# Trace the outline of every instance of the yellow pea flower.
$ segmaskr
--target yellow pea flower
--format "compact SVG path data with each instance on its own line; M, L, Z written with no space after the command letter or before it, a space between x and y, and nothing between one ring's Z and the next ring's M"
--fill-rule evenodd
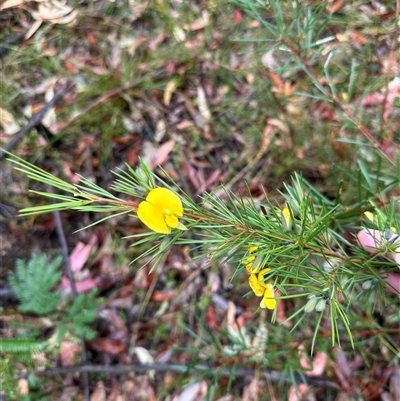
M183 208L181 200L175 193L168 189L164 188L153 188L148 194L145 201L143 201L139 204L137 212L138 218L149 228L157 233L166 234L170 233L171 228L180 228L184 227L177 218L183 216Z
M248 253L251 254L255 252L258 248L258 246L250 246L248 250Z
M290 231L292 227L292 221L289 209L286 207L282 209L282 214L281 219L282 223L282 227L285 232Z
M262 282L259 282L257 275L258 274L250 274L249 279L249 285L253 291L256 296L263 296L265 289L265 287Z
M250 246L248 250L248 254L249 256L244 259L243 262L244 263L247 265L245 266L248 273L252 273L253 269L253 261L257 258L253 255L252 254L259 248L256 246Z
M260 305L261 308L266 308L270 310L271 310L275 309L277 301L274 297L274 289L272 283L266 281L265 286L265 291L262 299Z
M249 279L249 285L257 297L258 295L263 297L260 303L260 308L266 308L272 310L276 307L276 300L274 297L274 289L272 283L269 281L264 281L264 275L272 269L266 268L259 272L250 274Z

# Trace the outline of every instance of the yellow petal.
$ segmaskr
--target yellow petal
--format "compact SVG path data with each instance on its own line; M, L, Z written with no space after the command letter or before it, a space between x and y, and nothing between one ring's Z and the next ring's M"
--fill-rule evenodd
M257 297L258 296L262 296L264 293L265 289L264 285L260 284L259 282L256 274L250 274L249 279L249 285Z
M262 299L260 305L261 308L266 308L270 310L273 310L276 306L277 302L275 298L274 297L274 289L271 283L269 281L266 285L265 291Z
M286 207L282 209L282 226L284 231L290 231L292 227L292 224L290 212L288 208Z
M138 207L137 214L140 220L149 228L157 233L168 234L170 230L167 225L164 218L164 214L152 204L146 201L142 201Z
M265 288L266 283L265 276L265 274L272 270L270 268L267 268L263 269L257 273L257 277L260 284L262 284Z
M150 203L161 212L163 212L168 209L171 213L177 216L183 216L183 207L180 199L175 193L170 190L166 188L153 188L146 197L146 201Z
M249 246L248 253L250 254L254 253L258 248L257 246L251 246L250 248Z
M372 213L368 211L366 212L364 212L365 217L372 223L374 223L375 217L376 216Z
M169 215L165 215L165 221L168 227L176 228L178 226L179 222L178 218L174 215L173 214Z

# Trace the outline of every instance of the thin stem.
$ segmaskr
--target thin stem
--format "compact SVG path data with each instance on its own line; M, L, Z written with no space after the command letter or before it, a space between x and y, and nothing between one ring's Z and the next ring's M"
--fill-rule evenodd
M64 262L64 269L70 283L71 288L71 292L73 300L76 300L78 294L75 281L71 267L70 260L68 253L68 247L59 211L54 211L53 215L55 219L56 228L62 251L63 258ZM85 401L90 401L89 382L89 376L87 372L83 372L83 377L84 393ZM82 361L84 365L88 362L86 344L84 339L81 335L80 341L82 350Z
M145 373L153 370L160 373L168 372L172 372L184 374L188 373L200 373L203 375L214 376L218 375L224 377L243 377L254 376L254 370L243 368L231 369L201 365L190 366L186 365L153 364L133 365L94 365L86 364L78 366L53 368L34 372L39 376L52 376L73 373L111 373L117 375L124 375L131 372L141 373ZM292 383L293 379L298 383L303 383L316 386L340 389L340 385L334 381L322 378L307 377L303 375L299 375L289 376L284 373L277 371L270 371L264 370L262 376L266 379L275 382L281 382Z

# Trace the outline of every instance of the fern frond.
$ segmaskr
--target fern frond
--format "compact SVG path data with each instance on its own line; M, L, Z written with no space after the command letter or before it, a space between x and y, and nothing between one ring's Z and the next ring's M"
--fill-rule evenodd
M22 260L17 260L15 272L8 275L8 281L20 302L19 310L26 312L33 312L40 315L45 315L54 311L60 303L61 295L59 291L53 291L54 286L60 281L61 275L59 268L62 260L61 256L56 257L53 261L48 260L47 256L44 254L39 256L34 255L26 262Z
M0 339L0 353L16 354L25 353L37 352L41 351L46 347L46 343L41 341L30 340L18 339L9 339Z

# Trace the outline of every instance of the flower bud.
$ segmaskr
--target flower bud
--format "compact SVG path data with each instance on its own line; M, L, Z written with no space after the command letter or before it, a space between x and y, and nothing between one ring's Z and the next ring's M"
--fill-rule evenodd
M322 312L325 308L327 304L327 301L324 299L320 299L317 303L315 309L318 312Z
M371 289L372 285L372 280L367 280L362 283L362 288L363 290L367 290Z
M144 197L148 194L148 190L142 186L136 186L134 189L138 196L143 197Z
M309 298L309 299L304 308L304 312L306 313L310 313L315 309L316 305L319 300L315 295L311 295Z
M290 212L290 210L286 207L282 209L281 219L282 227L282 228L284 232L287 232L291 230L293 224Z
M148 178L146 174L142 168L141 167L137 167L135 171L137 177L139 181L143 182L147 182L148 180Z

